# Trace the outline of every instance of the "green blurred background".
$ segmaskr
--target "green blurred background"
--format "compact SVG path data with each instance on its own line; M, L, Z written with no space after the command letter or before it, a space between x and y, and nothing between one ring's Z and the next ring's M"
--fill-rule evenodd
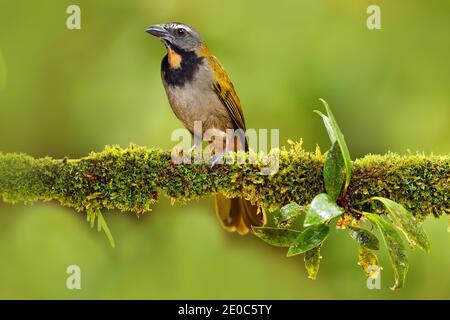
M163 45L143 31L150 24L175 20L194 25L228 70L243 103L248 126L255 128L281 128L281 141L304 139L305 148L312 150L318 144L324 151L329 145L321 120L311 111L319 106L318 97L325 98L331 105L345 133L353 158L373 153L420 151L447 155L450 149L450 61L449 57L450 5L449 1L353 1L294 0L290 1L191 0L131 1L14 1L0 0L0 152L26 152L34 156L79 157L110 144L171 147L170 133L180 125L170 109L159 77L159 67L164 51ZM301 257L286 259L283 251L270 247L251 236L243 237L223 231L215 217L212 198L173 208L165 197L150 213L138 219L132 215L109 211L105 214L118 246L112 250L103 234L89 228L84 215L52 204L36 204L32 206L0 204L0 298L200 298L347 299L450 298L450 236L447 232L447 218L427 220L425 226L432 243L432 251L427 255L417 251L410 253L411 266L405 289L395 292L388 290L394 278L385 251L381 255L383 267L381 290L367 290L365 277L357 265L357 246L345 233L333 232L323 249L321 269L317 281L307 280ZM366 7L373 3L381 5L382 30L369 31L366 27ZM66 290L66 267L71 264L80 265L82 274L82 290ZM68 31L66 9L69 4L81 5L81 30Z

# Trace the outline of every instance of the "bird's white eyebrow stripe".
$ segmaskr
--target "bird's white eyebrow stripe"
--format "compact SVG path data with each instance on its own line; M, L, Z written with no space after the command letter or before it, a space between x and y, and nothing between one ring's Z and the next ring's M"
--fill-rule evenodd
M192 30L188 27L188 26L180 24L174 23L173 23L169 26L172 28L181 28L189 32L190 31Z

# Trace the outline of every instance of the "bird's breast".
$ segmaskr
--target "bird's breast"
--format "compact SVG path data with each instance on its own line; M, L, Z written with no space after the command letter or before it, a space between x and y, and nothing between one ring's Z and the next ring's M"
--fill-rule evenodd
M200 121L202 124L203 131L209 129L217 129L223 131L234 128L233 122L228 111L212 88L212 84L215 82L213 73L205 60L198 64L193 73L189 77L185 77L182 84L172 81L172 76L167 76L168 72L172 72L175 70L168 70L162 69L162 78L167 95L172 109L177 117L192 134L194 132L194 121Z

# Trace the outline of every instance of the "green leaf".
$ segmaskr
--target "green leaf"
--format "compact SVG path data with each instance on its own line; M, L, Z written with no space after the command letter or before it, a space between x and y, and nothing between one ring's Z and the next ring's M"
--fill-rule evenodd
M413 247L417 246L426 252L429 252L430 244L427 236L421 225L411 213L406 210L403 206L389 199L381 197L373 197L372 200L377 200L383 203L398 228L402 231L409 242Z
M86 219L87 217L87 222L89 223L91 228L93 228L95 223L96 217L96 211L94 210L88 210L87 212Z
M306 269L308 274L308 278L315 280L317 276L319 269L321 256L320 255L320 247L321 245L318 246L305 252L304 260L305 266Z
M114 244L114 239L102 214L100 211L99 209L97 212L97 225L98 231L104 230L103 231L108 239L110 244L111 244L111 247L115 248L116 246L115 242Z
M362 228L350 226L348 227L349 231L349 235L359 243L360 245L373 250L379 250L379 241L378 239L373 233L368 230Z
M328 237L329 231L329 226L324 224L314 225L305 229L301 233L290 246L288 251L287 256L288 257L294 256L305 252L314 248L318 246Z
M305 208L301 206L294 202L293 202L284 206L280 209L276 211L272 214L273 221L276 228L287 229L292 229L297 230L302 228L302 222L299 218L301 214L305 212ZM272 226L274 225L269 225Z
M329 118L321 112L317 110L314 110L315 113L322 117L323 121L327 131L329 137L333 145L337 140L337 138L336 136Z
M274 246L283 247L289 247L296 239L300 234L300 232L295 230L267 227L251 227L255 235L267 243Z
M351 161L350 154L343 135L331 110L328 104L325 100L321 99L320 100L324 105L327 111L328 117L326 117L318 112L322 117L328 132L330 139L333 144L337 141L341 150L345 166L346 172L344 188L343 192L345 192L350 183L351 175Z
M372 223L378 227L381 233L389 253L390 258L392 263L395 275L395 282L391 289L393 290L398 289L403 287L409 266L406 250L401 237L399 233L395 230L393 226L382 218L374 214L368 213L364 213L365 217Z
M344 161L339 145L335 142L332 147L328 153L324 163L323 173L325 188L326 191L333 201L336 202L341 192L342 188L344 184L345 178L343 171L345 167Z
M378 258L375 252L372 250L360 244L359 248L358 265L360 265L366 275L371 277L372 278L377 278L379 272L380 272L381 268L379 264Z
M301 214L302 212L302 207L300 207L297 203L293 202L294 203L290 203L284 206L280 209L280 218L281 222L287 221Z
M303 226L307 226L321 224L331 219L344 213L344 210L336 204L330 196L324 193L321 193L314 198L308 208Z

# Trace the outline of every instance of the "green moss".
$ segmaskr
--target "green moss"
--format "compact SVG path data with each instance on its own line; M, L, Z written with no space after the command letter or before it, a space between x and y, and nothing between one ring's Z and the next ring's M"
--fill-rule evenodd
M102 152L92 153L84 158L73 160L68 159L58 160L49 158L35 159L24 154L0 154L0 196L8 203L46 201L57 201L62 205L81 211L107 208L140 214L149 211L154 203L158 201L160 193L164 193L176 202L184 202L213 194L219 191L230 197L243 196L272 210L290 202L306 205L319 193L324 191L322 172L324 158L320 151L306 153L298 142L287 149L273 151L279 155L280 165L277 174L268 176L260 173L262 163L246 164L217 165L212 168L209 164L172 164L169 153L162 150L135 146L124 149L117 147L106 147ZM401 155L389 154L380 156L374 155L367 156L354 162L352 180L346 194L345 207L349 213L353 210L383 212L381 205L374 203L360 203L372 196L383 196L399 202L421 219L431 214L437 216L450 213L449 197L450 169L450 156Z
M353 207L360 210L379 212L385 212L381 204L357 204L362 200L375 196L380 196L388 198L401 204L421 220L430 214L437 216L450 213L450 156L426 156L422 154L403 156L390 153L386 155L370 155L354 162L355 171L352 180L351 187L347 195L348 207Z

